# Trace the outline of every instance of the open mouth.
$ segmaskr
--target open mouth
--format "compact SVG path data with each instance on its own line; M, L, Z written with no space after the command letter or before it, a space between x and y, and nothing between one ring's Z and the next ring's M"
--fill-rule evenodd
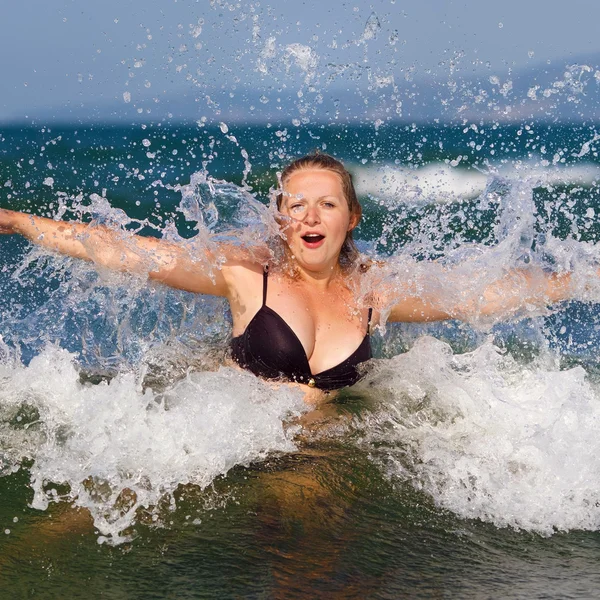
M325 236L317 234L308 234L301 237L306 242L310 244L313 244L321 242L324 238Z

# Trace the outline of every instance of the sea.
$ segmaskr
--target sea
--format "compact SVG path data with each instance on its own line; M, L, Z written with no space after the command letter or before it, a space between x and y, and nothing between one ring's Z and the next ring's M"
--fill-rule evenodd
M246 124L205 121L182 123L7 125L0 128L0 206L53 218L109 226L123 236L154 235L202 251L220 240L251 247L275 236L273 194L279 173L290 159L316 150L338 156L353 174L364 215L354 237L361 252L385 265L385 279L366 284L435 294L457 310L456 319L434 323L386 323L373 333L374 356L360 382L317 410L308 407L297 390L264 381L232 367L227 355L232 323L225 300L170 289L135 275L114 272L44 250L15 235L0 235L0 594L2 598L515 598L600 598L600 128L596 122L557 120L464 120L447 122L270 122ZM571 272L571 298L549 307L542 302L544 276ZM478 304L485 290L500 280L511 281L506 308L489 315ZM529 288L520 273L533 273Z

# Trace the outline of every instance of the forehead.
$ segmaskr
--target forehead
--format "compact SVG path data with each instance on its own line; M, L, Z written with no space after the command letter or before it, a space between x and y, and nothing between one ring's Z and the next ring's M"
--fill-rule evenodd
M313 197L332 196L343 197L343 192L341 179L337 173L323 169L304 169L293 173L283 184L284 190L294 196L301 194L305 197Z

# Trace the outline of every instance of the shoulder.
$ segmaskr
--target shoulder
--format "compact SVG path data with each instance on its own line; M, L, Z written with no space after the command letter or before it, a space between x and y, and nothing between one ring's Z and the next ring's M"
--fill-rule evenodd
M270 251L265 247L243 247L232 244L221 244L216 258L222 275L226 282L230 301L240 301L252 294L261 283L263 274L271 259Z
M222 270L225 272L231 272L233 273L247 271L263 273L264 268L273 259L270 250L265 246L255 246L247 247L229 243L219 243L217 252L214 252L214 257Z
M386 284L389 279L389 268L387 261L366 257L361 257L361 259L357 264L353 274L353 279L359 283L359 289L361 294L370 306L377 307L381 306L388 294Z

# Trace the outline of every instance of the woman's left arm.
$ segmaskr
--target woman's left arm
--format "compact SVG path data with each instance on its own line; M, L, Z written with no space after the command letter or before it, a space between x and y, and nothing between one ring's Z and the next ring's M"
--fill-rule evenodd
M512 269L503 277L484 287L482 291L460 290L465 284L457 281L451 298L440 292L436 293L408 294L396 300L391 309L388 320L399 322L426 322L453 319L467 320L480 317L508 315L528 306L541 307L568 299L571 295L571 274L548 273L540 269Z

